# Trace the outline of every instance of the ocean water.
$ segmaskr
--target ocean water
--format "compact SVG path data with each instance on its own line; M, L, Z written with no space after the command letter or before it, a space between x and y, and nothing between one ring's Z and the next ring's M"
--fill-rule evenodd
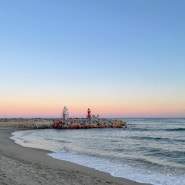
M110 173L112 176L125 178L139 182L146 183L150 183L154 185L185 185L185 119L124 119L127 123L128 128L114 129L109 128L99 129L63 130L48 129L42 130L37 130L17 131L13 133L11 138L15 140L16 143L26 147L45 149L51 151L48 155L55 158L75 163Z

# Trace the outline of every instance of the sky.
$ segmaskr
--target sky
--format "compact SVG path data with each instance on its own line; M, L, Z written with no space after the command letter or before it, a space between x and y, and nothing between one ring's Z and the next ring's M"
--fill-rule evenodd
M185 10L185 0L180 0L0 0L0 117L60 117L64 106L68 107L70 117L86 117L87 108L91 108L92 114L98 114L102 117L142 118L155 117L176 118L185 117Z

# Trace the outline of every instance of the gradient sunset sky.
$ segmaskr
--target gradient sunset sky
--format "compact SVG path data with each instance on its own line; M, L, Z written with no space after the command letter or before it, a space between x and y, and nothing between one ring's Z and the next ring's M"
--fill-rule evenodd
M87 108L91 108L93 114L98 114L103 117L185 117L185 0L180 0L0 0L0 117L60 117L62 108L67 105L70 117L82 117L86 115Z

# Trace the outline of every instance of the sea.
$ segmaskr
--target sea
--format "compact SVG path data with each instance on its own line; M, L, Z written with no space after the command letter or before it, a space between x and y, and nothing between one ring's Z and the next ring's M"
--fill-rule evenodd
M18 144L27 147L43 149L51 151L47 155L54 158L71 162L111 174L112 176L124 178L143 183L149 183L155 185L185 185L185 119L152 119L146 118L144 119L124 119L127 123L127 128L112 128L90 129L78 129L74 130L66 129L52 129L17 131L13 133L11 138Z

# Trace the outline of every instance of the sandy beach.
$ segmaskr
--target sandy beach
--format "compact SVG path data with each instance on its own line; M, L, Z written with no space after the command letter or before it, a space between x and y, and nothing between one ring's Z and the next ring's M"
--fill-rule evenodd
M75 164L68 162L54 159L46 155L49 151L40 150L36 149L23 147L14 143L14 141L10 139L11 133L19 128L8 127L8 122L4 125L0 123L0 184L3 185L43 185L57 185L61 184L68 185L126 185L138 185L141 183L134 182L126 179L113 177L109 174Z

